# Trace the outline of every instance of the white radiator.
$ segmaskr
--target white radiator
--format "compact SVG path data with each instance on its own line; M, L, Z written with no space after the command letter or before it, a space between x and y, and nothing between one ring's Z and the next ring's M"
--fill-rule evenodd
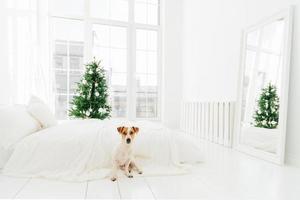
M195 137L199 138L223 145L231 148L233 141L233 137L234 115L234 102L183 102L181 106L181 115L180 124L181 130Z

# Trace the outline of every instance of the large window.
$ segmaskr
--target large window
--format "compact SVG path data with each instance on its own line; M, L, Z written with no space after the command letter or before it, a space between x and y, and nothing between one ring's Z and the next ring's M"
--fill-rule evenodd
M55 93L55 111L57 119L66 119L68 115L69 102L70 102L75 92L76 86L76 82L79 82L83 71L84 40L84 25L82 21L78 20L70 20L58 18L53 18L52 23L53 28L52 29L53 37L55 38L53 42L53 65Z
M56 116L60 119L67 119L70 102L75 92L76 84L80 79L84 70L84 63L90 61L94 57L100 60L102 65L106 71L108 83L110 88L110 100L113 110L112 117L129 118L135 118L160 119L160 81L159 77L161 69L159 60L160 46L159 0L153 0L53 0L51 3L51 22L53 66L53 71L55 82L56 106L55 104Z
M102 59L102 63L107 72L110 78L108 81L111 88L110 92L112 97L113 116L120 117L126 117L127 103L127 33L126 28L122 27L112 26L107 25L93 24L93 55Z
M158 55L157 48L157 31L138 29L136 31L136 65L137 87L137 92L136 99L137 103L136 110L136 116L140 118L155 118L157 115L158 95L157 90L158 92L157 83L157 53Z

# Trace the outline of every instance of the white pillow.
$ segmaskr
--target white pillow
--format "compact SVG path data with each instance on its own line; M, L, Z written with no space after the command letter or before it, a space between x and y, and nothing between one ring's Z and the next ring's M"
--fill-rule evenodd
M24 106L18 105L14 105L16 106L9 106L0 109L0 145L2 149L8 149L15 145L16 143L26 136L37 131L41 128L40 124L28 113L26 107Z
M57 120L56 120L54 115L43 101L38 98L39 97L32 96L29 101L28 106L28 111L34 118L40 122L43 128L45 128L53 126L57 124Z

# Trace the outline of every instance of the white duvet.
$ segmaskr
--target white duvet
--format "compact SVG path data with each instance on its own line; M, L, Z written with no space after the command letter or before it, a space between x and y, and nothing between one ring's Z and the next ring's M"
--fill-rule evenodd
M122 124L118 121L76 120L55 126L35 133L27 137L17 144L12 155L4 167L3 174L15 176L30 177L40 177L72 181L81 181L104 178L109 174L111 166L111 156L113 149L120 141L120 137L115 129ZM136 158L144 172L144 176L157 175L166 175L187 173L187 165L181 163L195 163L201 161L199 149L190 141L181 136L181 134L171 131L158 123L142 122L135 122L134 125L139 127L140 131L134 142L134 146Z

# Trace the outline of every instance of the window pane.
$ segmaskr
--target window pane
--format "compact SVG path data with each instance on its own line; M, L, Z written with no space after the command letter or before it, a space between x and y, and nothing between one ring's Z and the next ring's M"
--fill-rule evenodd
M148 94L147 101L147 108L148 106L147 112L148 118L153 118L157 117L157 108L158 102L157 93L152 93L154 94Z
M67 72L65 71L55 71L55 84L56 92L59 93L67 93Z
M110 55L112 70L114 72L126 72L126 65L125 66L124 63L126 64L127 61L126 52L126 50L122 49L111 49Z
M93 28L93 33L94 45L96 46L107 47L120 48L124 48L124 50L127 46L127 37L126 28L120 27L111 26L105 25L94 25Z
M257 47L258 45L259 39L259 35L260 31L258 30L254 31L253 31L247 34L247 45L249 45Z
M72 20L55 18L53 20L53 31L54 39L57 40L79 42L83 42L84 40L84 24L82 21L78 20Z
M158 24L158 6L155 4L148 4L148 8L147 13L148 14L147 19L148 24L152 24L154 25Z
M94 25L93 28L93 38L94 48L96 45L96 47L100 46L104 47L108 47L110 44L110 33L109 35L111 28L110 30L109 26L103 25Z
M72 20L56 18L53 18L53 39L54 43L53 52L53 66L55 73L55 80L54 80L57 97L56 100L56 114L59 119L64 119L68 118L67 114L68 106L68 97L72 98L71 94L75 93L77 86L76 82L79 82L83 68L84 46L84 23L79 20Z
M111 101L113 109L112 114L113 117L126 117L127 101L127 29L122 27L117 27L113 26L93 24L93 55L98 59L102 60L101 64L106 70L108 78L107 78L111 92Z
M126 86L127 76L126 78L126 73L112 73L111 82L112 85L117 86L123 86L125 87Z
M256 52L255 51L247 50L246 52L245 69L244 75L246 78L250 78L251 74L252 76L253 70L255 68L256 58L257 60L256 56ZM248 81L247 84L245 85L248 85ZM245 81L244 83L246 83Z
M135 22L145 24L157 25L158 23L158 7L159 9L158 1L152 0L136 0L135 3Z
M70 71L69 75L70 75L69 81L70 81L69 85L70 89L69 93L72 94L74 94L76 89L77 89L77 83L81 81L80 80L82 76L82 74L80 72L76 71Z
M150 74L157 74L157 52L148 52L147 57L148 55L148 60L147 58L148 64L148 71L146 71Z
M83 50L84 46L83 42L78 43L80 42L74 43L76 42L70 42L69 49L70 61L70 69L73 70L82 70L83 68Z
M142 93L138 93L137 96L137 103L136 114L137 118L153 118L157 117L157 106L158 100L157 95L156 93L152 94Z
M106 48L98 47L94 45L93 50L93 56L97 57L96 58L101 60L101 66L105 68L106 70L110 71L111 67L110 66L110 48L104 47Z
M37 8L37 0L13 0L15 1L11 0L5 0L5 4L7 5L4 5L8 8L12 8L20 10L28 10L35 11Z
M54 55L54 68L59 69L66 69L67 67L67 57L65 56Z
M55 114L56 118L60 120L62 119L66 119L67 117L67 96L65 95L56 95L55 104Z
M56 42L55 47L55 51L56 55L67 56L67 44L63 42L59 43L61 42Z
M136 32L137 44L137 49L142 50L149 50L156 51L157 49L157 31L153 31L147 30L138 29Z
M123 21L128 21L128 0L109 0L110 4L110 19L118 20Z
M144 88L147 86L147 75L145 74L137 74L136 78L137 76L137 86L139 92L139 89Z
M137 84L138 92L140 89L144 90L146 89L147 91L151 91L156 88L157 84L157 75L141 74L137 74Z
M248 92L249 92L251 79L253 78L253 75L255 67L256 59L257 59L256 52L254 51L248 50L246 51L245 64L245 68L244 75L243 86L242 111L242 116L241 116L243 120L244 121L246 117L245 114L246 107L250 105L251 104L249 101L247 96Z
M70 44L70 56L75 56L73 57L77 56L82 57L83 55L83 46L84 44L82 42L78 43L74 43L74 42Z
M136 116L142 118L153 118L157 117L157 84L158 86L157 79L157 69L158 65L157 60L157 32L153 31L138 29L136 32L136 62L137 94L137 99Z
M81 70L83 67L83 58L81 57L82 58L75 56L70 56L70 69L79 70Z
M67 69L67 43L61 42L56 41L55 44L55 51L53 57L54 55L54 65L53 67L57 69Z
M53 15L64 16L84 16L84 9L85 5L84 4L84 0L51 0L50 3L51 8L51 12Z
M145 51L136 51L136 72L139 73L147 73L147 52Z
M68 103L68 110L71 109L71 105L72 107L71 103L75 95L69 95L68 98L69 96Z
M148 24L147 23L147 4L145 3L140 2L136 2L135 5L135 22L140 23Z
M110 19L115 20L124 21L128 21L128 0L90 0L90 7L91 17L96 18Z
M263 48L269 50L273 51L277 53L281 53L281 49L284 39L284 30L285 22L284 20L280 20L278 21L277 21L267 25L263 28L262 45Z
M102 60L102 64L107 71L118 72L127 72L127 33L126 28L103 25L93 25L93 36L94 40L93 49L93 55L97 58Z
M136 71L137 73L150 74L156 74L157 72L157 54L156 52L152 52L142 51L137 50L136 53Z
M276 84L278 92L280 92L280 91L281 71L282 67L280 67L280 63L281 57L273 54L263 53L261 53L260 58L260 62L258 68L258 76L261 76L261 82L262 80L261 87L261 88L264 87L270 82L274 84Z
M112 115L118 117L126 117L126 109L127 99L126 95L127 95L126 91L124 87L120 87L120 88L115 87L114 90L116 91L112 93L113 98L112 103L113 111Z
M104 18L109 19L110 13L110 0L90 0L90 11L91 17L100 18Z
M137 101L136 113L136 117L141 118L153 118L157 117L157 102L158 104L157 97L157 76L155 75L148 75L141 74L137 75L137 97L136 101Z
M149 89L150 90L154 89L157 84L157 75L148 75L147 85L150 86Z
M125 28L115 27L111 27L110 30L110 45L111 47L120 48L126 48L127 46L127 37L126 30Z
M138 93L137 96L137 100L136 117L139 118L146 118L147 116L147 100L146 93Z

